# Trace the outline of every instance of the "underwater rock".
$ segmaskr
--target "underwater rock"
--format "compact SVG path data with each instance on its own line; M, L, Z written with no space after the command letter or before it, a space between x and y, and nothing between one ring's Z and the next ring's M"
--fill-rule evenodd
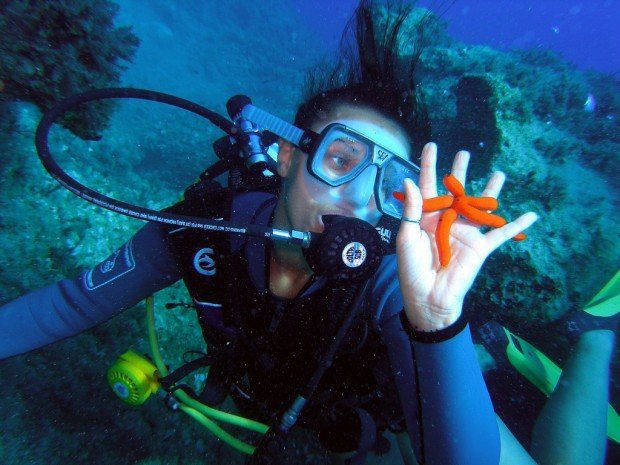
M478 177L488 173L492 158L499 148L500 134L497 124L497 119L495 114L497 106L497 98L491 83L485 76L478 76L471 75L460 78L454 90L457 101L456 128L455 138L465 147L476 148L475 152L476 159L472 161L472 170L470 170L470 176Z
M507 181L500 197L500 214L512 220L529 209L537 212L542 218L527 231L528 238L523 242L505 244L488 260L469 295L467 303L485 318L494 318L524 327L536 326L555 319L567 311L584 305L614 273L620 258L620 249L617 244L620 228L613 219L620 181L614 174L620 169L620 123L615 116L620 110L620 86L617 78L579 70L549 51L500 52L485 46L472 46L441 38L436 42L428 41L420 56L417 79L427 104L434 140L439 147L438 169L440 173L450 172L453 154L464 148L472 153L466 190L474 195L480 194L491 171L498 170L507 173ZM584 111L583 103L589 94L595 95L597 103L593 111Z

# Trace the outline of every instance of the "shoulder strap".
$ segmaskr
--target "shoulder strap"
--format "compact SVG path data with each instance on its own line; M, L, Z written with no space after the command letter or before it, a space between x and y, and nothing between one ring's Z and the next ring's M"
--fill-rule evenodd
M184 214L206 218L215 218L223 216L229 209L232 194L230 190L213 180L201 180L189 186L185 191L183 200L171 207L167 209L176 213Z
M260 191L250 191L236 195L232 200L230 206L229 221L241 224L256 224L264 226L269 224L277 198L273 194ZM231 238L231 250L234 252L239 251L245 244L252 244L265 241L261 238L251 238L241 235L233 235Z
M233 328L228 326L226 319L229 289L232 277L241 273L248 273L247 269L240 269L244 264L232 259L245 245L247 241L254 239L241 235L233 235L188 228L179 228L170 234L172 249L175 251L183 279L197 309L200 323L206 339L219 338L217 334L231 337L235 334ZM275 198L272 194L261 192L246 192L233 196L229 190L212 181L207 181L190 186L186 191L185 199L173 207L174 211L195 216L200 216L214 219L219 218L236 223L243 224L255 223L267 224L271 216L273 202Z

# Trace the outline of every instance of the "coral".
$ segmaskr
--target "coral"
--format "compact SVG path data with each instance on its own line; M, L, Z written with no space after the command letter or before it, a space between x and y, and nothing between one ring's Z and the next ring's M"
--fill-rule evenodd
M139 42L129 27L114 27L114 19L119 6L107 0L67 0L50 2L11 0L0 4L0 30L4 31L3 39L0 43L0 77L4 89L1 95L2 100L24 100L33 102L43 110L50 108L54 103L75 93L89 89L118 85L123 61L127 62L132 60ZM70 113L63 119L62 124L76 134L86 139L97 138L107 122L112 108L110 102L98 102Z

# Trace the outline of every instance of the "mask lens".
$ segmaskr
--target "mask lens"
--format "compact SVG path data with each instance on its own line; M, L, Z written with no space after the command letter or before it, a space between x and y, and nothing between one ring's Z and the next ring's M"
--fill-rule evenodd
M381 168L377 181L377 189L376 187L378 206L381 212L397 219L401 218L403 211L403 202L397 198L402 195L403 185L404 178L412 179L417 185L419 178L419 168L415 165L397 156L393 156Z
M371 160L372 154L371 148L369 144L340 129L332 129L322 140L313 157L311 167L314 174L324 181L331 185L339 185L348 182L360 173L368 164Z

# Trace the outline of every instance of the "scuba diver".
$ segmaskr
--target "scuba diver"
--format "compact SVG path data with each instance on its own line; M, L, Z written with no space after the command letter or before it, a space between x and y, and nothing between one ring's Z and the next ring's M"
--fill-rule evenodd
M243 131L244 118L262 125L278 136L277 175L260 187L253 181L234 189L219 186L207 175L186 191L184 200L161 213L210 220L211 230L188 223L164 224L155 216L109 258L75 279L65 279L0 307L0 358L10 357L80 333L124 311L155 292L183 279L193 300L209 354L168 375L161 366L157 382L173 396L182 390L179 379L198 366L210 366L204 391L194 398L209 409L232 397L241 414L268 425L258 446L248 450L250 464L276 463L284 450L287 432L296 424L316 432L325 449L351 464L362 464L371 451L385 451L384 432L397 433L405 464L499 464L506 428L499 425L476 357L463 301L487 255L537 221L532 211L483 235L478 225L457 217L448 222L440 213L423 211L423 201L438 197L436 169L437 148L432 142L423 146L420 168L410 161L413 150L429 137L413 77L416 54L406 64L398 59L398 37L411 8L403 7L381 28L374 21L373 2L362 0L346 33L354 34L354 53L323 80L317 79L290 126L254 108L247 99L235 99L228 110ZM463 150L456 155L450 172L455 184L465 185L469 154ZM497 199L506 177L498 171L490 177L482 196ZM278 228L264 237L247 235L240 228L216 229L218 224L249 224L248 229ZM443 220L449 237L450 258L445 262L436 239ZM256 134L250 126L246 142L251 145ZM261 178L255 169L247 178ZM314 237L327 238L315 246ZM182 403L199 409L190 399Z

